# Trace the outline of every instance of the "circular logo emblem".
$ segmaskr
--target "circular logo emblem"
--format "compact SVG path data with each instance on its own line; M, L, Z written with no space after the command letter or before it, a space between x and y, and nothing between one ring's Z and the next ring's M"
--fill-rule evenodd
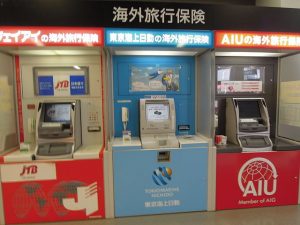
M155 183L155 184L160 186L162 185L166 185L168 181L170 181L171 180L172 170L171 168L165 167L159 167L153 171L153 173L152 178Z
M276 183L276 178L278 177L276 169L273 163L269 160L265 158L258 157L249 160L243 164L239 172L238 176L238 180L239 188L240 188L242 192L257 193L255 194L260 193L263 191L261 190L257 190L255 189L256 187L261 188L265 185L265 186L271 181ZM269 195L268 194L268 189L265 188L265 194ZM276 185L277 184L273 185L273 189L275 188L276 190Z

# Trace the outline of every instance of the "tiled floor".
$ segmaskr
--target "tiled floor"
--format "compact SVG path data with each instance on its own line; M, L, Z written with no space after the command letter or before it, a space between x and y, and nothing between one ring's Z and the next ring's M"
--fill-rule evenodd
M41 225L105 225L300 225L300 206L286 206L284 207L273 207L254 209L230 210L214 212L205 212L185 213L171 214L148 216L143 216L111 219L80 221L61 222L53 223L41 223Z

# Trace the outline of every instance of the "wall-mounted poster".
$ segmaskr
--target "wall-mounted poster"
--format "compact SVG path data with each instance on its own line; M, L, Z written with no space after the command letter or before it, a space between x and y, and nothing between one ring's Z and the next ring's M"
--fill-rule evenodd
M246 93L252 93L259 94L264 93L265 79L265 67L256 65L217 65L217 88L218 94Z
M35 83L35 89L36 95L41 96L67 96L82 95L86 95L89 93L88 76L88 67L80 67L80 69L76 69L72 67L34 67Z
M131 68L131 87L130 91L134 92L139 91L180 91L179 73L180 75L180 66L161 67L133 66Z
M0 103L1 101L0 110L0 118L1 116L0 125L0 151L1 151L5 143L5 138L7 137L6 135L14 134L16 132L15 119L15 113L14 102L13 89L12 85L9 84L8 80L8 76L5 74L0 74Z

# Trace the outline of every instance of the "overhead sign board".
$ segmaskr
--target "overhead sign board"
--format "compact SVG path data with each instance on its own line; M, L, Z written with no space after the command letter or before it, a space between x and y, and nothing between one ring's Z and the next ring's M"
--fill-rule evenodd
M169 30L162 30L140 29L118 29L107 28L105 31L105 46L141 46L145 47L149 46L160 47L182 47L189 48L191 47L212 48L213 44L213 33L210 31L191 31Z
M0 46L103 46L103 28L81 28L59 27L0 27Z
M250 32L244 31L246 32L234 31L215 31L215 47L218 48L230 47L237 48L274 48L279 49L277 48L284 49L300 49L300 34L294 33L288 33L266 32Z
M163 23L170 24L176 23L179 24L205 24L205 11L199 7L191 8L182 7L184 8L164 7L151 7L135 6L137 7L131 5L130 7L122 6L113 6L113 22L130 23L135 23L133 22L142 23L148 23L153 24L158 23L165 24Z

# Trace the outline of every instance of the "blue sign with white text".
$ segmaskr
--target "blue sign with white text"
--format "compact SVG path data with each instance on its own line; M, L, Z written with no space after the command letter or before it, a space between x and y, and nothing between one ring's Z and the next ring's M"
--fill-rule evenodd
M39 77L38 78L38 91L39 95L44 96L52 96L54 95L53 80L53 76L41 76Z
M209 48L213 47L213 31L189 31L167 30L157 30L135 29L121 29L105 28L105 46L143 46L162 47L195 48L193 47Z
M71 75L70 78L70 91L71 95L84 95L86 91L85 86L85 79L84 75Z

